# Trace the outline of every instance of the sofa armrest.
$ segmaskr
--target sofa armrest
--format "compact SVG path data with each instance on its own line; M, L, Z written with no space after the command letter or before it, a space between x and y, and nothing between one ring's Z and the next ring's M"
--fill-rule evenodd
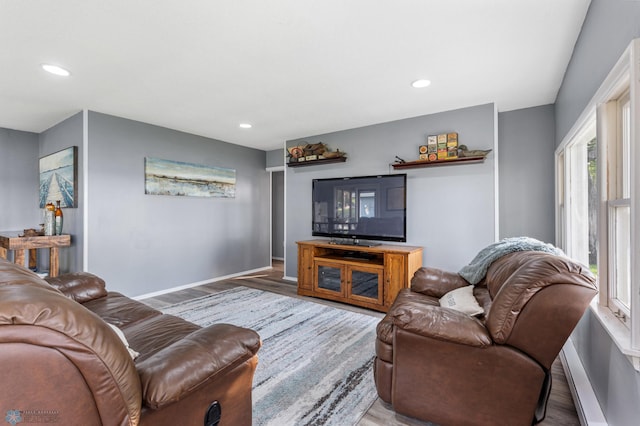
M153 409L158 409L180 400L217 376L221 376L255 356L261 345L260 337L255 331L227 324L216 324L197 330L135 365L140 376L144 404Z
M394 310L393 317L394 326L421 336L454 343L478 347L486 347L491 346L492 340L487 330L479 320L466 314L447 308L437 306L421 305L410 303L406 303Z
M468 286L470 284L456 273L448 272L437 268L429 267L420 267L415 273L411 281L411 290L423 294L434 297L439 298L448 292L464 286Z
M82 303L103 297L107 295L104 280L97 276L86 272L71 273L63 274L57 277L46 277L45 279L50 285L58 290L66 296L74 300L79 303Z

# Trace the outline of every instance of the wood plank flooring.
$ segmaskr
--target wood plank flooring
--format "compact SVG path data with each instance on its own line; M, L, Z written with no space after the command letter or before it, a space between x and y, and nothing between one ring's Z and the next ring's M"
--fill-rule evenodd
M340 308L380 318L385 315L382 313L330 301L313 298L297 296L295 283L283 280L283 265L281 261L274 260L272 269L242 277L215 282L146 299L142 301L156 308L161 308L165 306L229 289L241 285L292 297L299 298ZM552 367L552 389L548 404L546 419L539 425L546 426L576 426L580 425L578 417L560 360L556 359ZM389 406L378 398L360 421L357 426L379 426L383 425L412 426L425 426L429 423L397 414Z

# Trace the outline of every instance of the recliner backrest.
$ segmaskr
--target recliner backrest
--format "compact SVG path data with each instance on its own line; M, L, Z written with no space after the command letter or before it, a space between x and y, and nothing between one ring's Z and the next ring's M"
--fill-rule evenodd
M597 292L594 277L588 269L570 259L541 252L516 252L503 257L490 266L486 279L486 283L493 300L491 308L486 317L485 324L495 343L513 346L533 357L544 367L549 368L591 301Z

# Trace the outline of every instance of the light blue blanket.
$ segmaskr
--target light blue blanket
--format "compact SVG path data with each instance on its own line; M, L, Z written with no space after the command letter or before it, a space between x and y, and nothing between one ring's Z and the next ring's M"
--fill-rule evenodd
M471 262L471 263L464 267L459 271L459 275L471 284L477 284L485 277L487 270L492 262L505 255L517 251L540 251L562 256L564 256L564 252L552 245L529 237L514 237L512 238L506 238L498 242L492 244L481 250Z

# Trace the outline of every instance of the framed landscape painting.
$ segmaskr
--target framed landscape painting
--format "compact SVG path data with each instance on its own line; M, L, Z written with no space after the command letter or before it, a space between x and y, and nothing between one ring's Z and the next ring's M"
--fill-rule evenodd
M41 158L39 159L39 204L40 208L44 208L49 201L55 205L58 200L62 208L77 207L77 146L73 146Z
M182 196L235 198L236 176L236 170L224 168L146 157L145 162L145 194Z

